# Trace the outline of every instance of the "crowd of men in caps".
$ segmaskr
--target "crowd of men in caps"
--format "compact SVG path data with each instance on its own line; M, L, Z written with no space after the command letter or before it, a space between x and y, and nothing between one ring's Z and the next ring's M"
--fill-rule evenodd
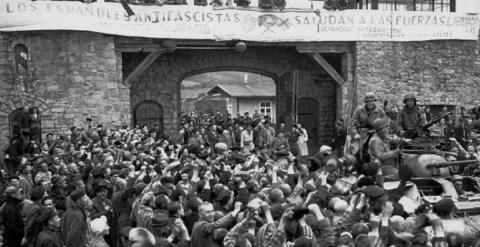
M367 93L363 104L355 110L349 123L337 122L334 138L331 143L326 143L310 154L307 147L308 132L299 124L287 129L284 124L273 125L268 117L257 114L234 117L218 113L181 115L182 127L176 136L163 135L159 129L144 127L106 128L87 119L86 128L72 127L68 135L49 133L42 140L39 112L25 107L24 112L16 117L21 126L21 134L13 138L5 154L6 167L0 189L2 193L0 213L2 244L7 247L27 246L38 247L106 247L151 247L156 246L204 247L217 246L234 247L389 246L461 246L462 234L445 234L441 222L451 216L454 205L451 199L446 198L433 205L422 204L413 212L406 212L398 200L405 192L400 188L388 192L383 188L384 178L381 171L391 165L400 181L408 181L412 175L412 170L400 168L392 161L402 154L401 149L389 149L387 138L393 132L400 136L408 133L413 138L421 133L413 131L431 116L418 107L414 94L405 95L403 108L397 111L378 105L375 94ZM471 114L464 113L461 122L455 125L452 117L433 126L449 143L447 148L466 158L480 158L480 142L472 136L479 124L475 108ZM433 236L424 230L428 225L434 229Z

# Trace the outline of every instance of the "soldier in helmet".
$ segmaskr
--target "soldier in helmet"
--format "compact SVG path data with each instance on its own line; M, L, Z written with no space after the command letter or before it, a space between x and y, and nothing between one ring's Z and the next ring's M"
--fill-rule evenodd
M367 146L369 138L371 137L374 131L373 128L373 122L377 119L387 119L385 112L381 108L376 106L377 97L371 92L366 93L364 100L365 105L358 107L354 112L352 117L351 128L355 128L357 131L357 136L354 136L354 139L361 138L361 146L364 148L361 148L362 154L361 159L365 162L370 162L364 158L367 157Z
M423 125L425 124L425 120L422 113L417 105L417 101L413 93L409 93L404 96L403 101L405 105L403 109L399 113L397 116L396 123L397 130L400 136L411 138L416 138L421 134L420 131Z
M387 139L387 130L388 121L384 119L376 119L373 124L375 131L368 144L368 152L371 158L371 161L378 163L381 167L382 171L389 170L389 172L383 172L383 176L394 175L396 172L395 163L395 159L399 157L401 153L400 149L390 150L390 146Z

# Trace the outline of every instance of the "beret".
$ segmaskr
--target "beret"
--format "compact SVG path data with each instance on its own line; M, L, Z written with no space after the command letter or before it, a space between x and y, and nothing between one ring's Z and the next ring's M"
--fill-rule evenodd
M38 186L34 188L33 188L31 192L31 198L33 201L39 199L43 197L45 193L45 188L42 186Z
M74 190L70 195L71 199L76 202L76 201L84 196L85 196L85 192L80 190Z
M374 199L380 198L381 197L385 194L385 190L382 188L376 185L370 185L363 189L363 193L368 197Z

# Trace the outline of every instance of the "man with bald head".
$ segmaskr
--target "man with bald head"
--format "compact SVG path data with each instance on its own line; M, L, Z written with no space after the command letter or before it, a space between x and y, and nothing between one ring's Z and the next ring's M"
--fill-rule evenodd
M212 203L205 202L207 203L202 203L199 207L199 221L195 223L192 233L191 240L191 247L199 247L212 246L214 245L213 234L214 230L220 228L224 228L232 223L237 216L241 209L242 203L238 202L236 203L233 211L227 214L218 220L214 222L215 212Z

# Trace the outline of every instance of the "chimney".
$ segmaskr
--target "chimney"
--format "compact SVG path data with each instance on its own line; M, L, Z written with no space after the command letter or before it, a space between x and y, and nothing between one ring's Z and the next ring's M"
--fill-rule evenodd
M247 84L248 82L248 73L244 73L244 83Z

